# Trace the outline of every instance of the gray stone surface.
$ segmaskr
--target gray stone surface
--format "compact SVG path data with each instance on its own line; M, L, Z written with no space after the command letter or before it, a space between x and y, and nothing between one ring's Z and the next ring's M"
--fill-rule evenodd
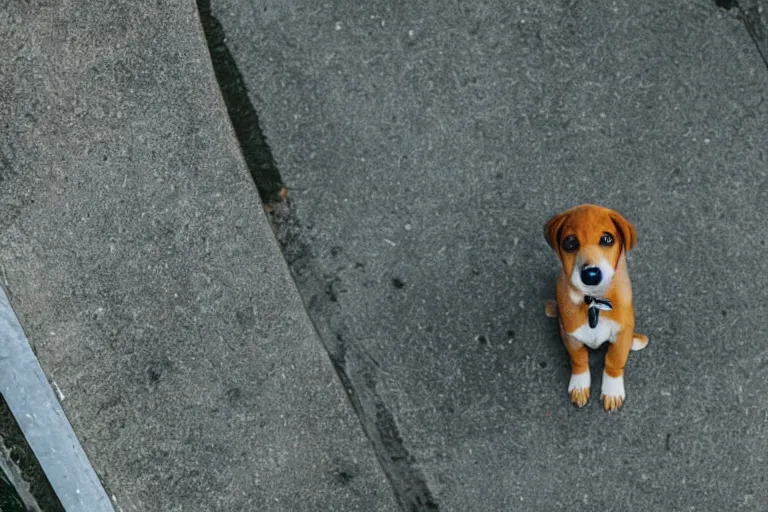
M62 406L98 474L122 511L225 510L316 511L395 510L391 490L302 305L241 158L212 73L194 2L147 3L123 1L51 2L2 2L0 15L0 278L45 371L65 395Z
M738 2L732 2L740 14L747 30L752 38L767 67L768 65L768 4L763 0L741 0Z
M707 2L594 1L354 2L215 0L213 4L244 75L293 202L287 221L282 220L287 254L332 357L343 363L370 428L401 437L377 445L381 452L400 454L408 466L389 465L388 471L406 471L440 510L461 512L507 510L767 510L768 354L766 347L766 251L768 204L768 71L738 14ZM650 347L629 358L626 406L616 415L605 414L595 399L583 410L575 410L567 400L568 363L554 323L543 315L542 300L553 295L557 263L542 237L542 224L555 212L582 202L596 202L621 210L639 229L639 244L628 262L634 280L639 331L650 336ZM593 371L599 387L600 357L595 357Z

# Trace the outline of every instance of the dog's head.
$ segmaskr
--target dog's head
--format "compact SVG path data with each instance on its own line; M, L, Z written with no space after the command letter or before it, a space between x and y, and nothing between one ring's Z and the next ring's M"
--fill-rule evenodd
M623 251L633 248L637 239L634 227L625 218L615 211L595 205L580 205L559 214L548 221L545 226L545 236L548 243L557 253L562 263L564 271L569 275L571 283L578 289L586 294L597 295L605 293L608 289Z

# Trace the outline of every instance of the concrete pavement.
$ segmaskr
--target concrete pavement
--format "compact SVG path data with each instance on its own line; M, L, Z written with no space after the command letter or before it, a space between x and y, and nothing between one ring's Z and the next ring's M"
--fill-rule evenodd
M49 381L55 384L65 413L117 510L277 510L391 511L397 508L392 491L309 319L268 224L221 100L194 2L5 2L0 9L0 264L3 286Z
M643 1L549 2L341 2L215 0L212 5L243 74L292 202L274 214L288 259L334 363L354 392L356 408L406 509L451 511L540 510L767 510L766 469L768 454L768 354L765 348L767 203L768 71L757 47L766 43L756 15L744 22L741 14L759 3L699 1L664 3ZM568 363L554 324L543 315L542 299L552 297L557 264L542 235L542 224L555 212L584 201L618 208L638 227L639 244L628 262L634 282L639 331L650 336L650 347L629 357L626 406L617 414L605 415L595 398L584 410L575 410L567 400ZM592 375L600 376L601 358L595 356Z

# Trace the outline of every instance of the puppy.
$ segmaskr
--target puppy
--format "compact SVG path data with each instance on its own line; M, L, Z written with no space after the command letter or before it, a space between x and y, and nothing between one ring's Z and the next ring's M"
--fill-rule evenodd
M571 402L578 407L584 406L589 399L591 380L588 361L588 348L596 349L606 341L610 343L605 359L601 396L604 409L609 412L617 410L625 400L624 369L630 350L640 350L648 344L648 338L634 332L635 323L631 285L627 269L626 252L634 247L636 240L636 230L625 218L615 211L598 206L585 204L568 210L553 217L545 225L545 238L557 254L563 266L556 287L556 303L549 301L544 309L549 317L559 317L560 333L571 362L571 374L568 390Z

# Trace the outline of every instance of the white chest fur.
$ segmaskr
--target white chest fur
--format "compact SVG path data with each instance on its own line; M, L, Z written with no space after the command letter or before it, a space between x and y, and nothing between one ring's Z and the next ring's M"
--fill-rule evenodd
M620 327L618 323L610 319L604 318L599 318L598 323L594 328L590 328L589 324L586 322L573 332L567 333L572 337L580 341L590 348L595 349L602 345L605 341L614 342L619 331Z

